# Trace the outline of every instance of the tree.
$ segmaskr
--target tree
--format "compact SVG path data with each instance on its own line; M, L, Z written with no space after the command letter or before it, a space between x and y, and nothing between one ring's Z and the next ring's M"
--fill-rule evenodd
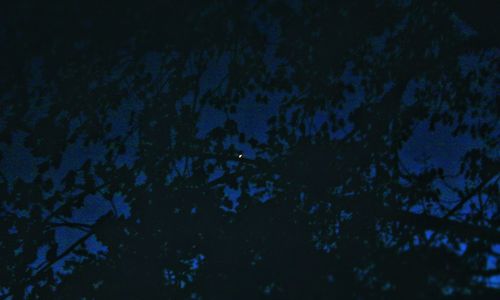
M500 242L498 128L499 109L494 88L498 81L498 28L479 16L483 11L498 12L498 4L489 0L480 5L403 1L322 1L286 2L277 1L161 3L63 2L56 6L26 1L10 3L1 17L5 76L0 77L3 149L22 141L36 159L36 174L30 179L16 178L2 170L1 266L0 281L4 298L92 299L277 298L315 299L346 298L489 298L499 297L488 278L499 273L497 246ZM465 152L457 175L430 162L409 165L402 152L423 124L427 133L444 129L478 146ZM243 101L266 102L268 98L279 99L279 111L269 119L265 138L249 138L241 130L237 114ZM202 114L219 111L224 117L223 123L200 135ZM78 216L78 211L89 206L89 198L97 198L102 207L89 222ZM81 232L65 248L56 237L63 227ZM93 148L97 154L72 160L67 155L76 149L79 156ZM122 215L115 198L122 197L131 215ZM107 248L97 252L87 244L94 239ZM237 190L237 202L231 201L228 189ZM256 155L238 156L244 146Z

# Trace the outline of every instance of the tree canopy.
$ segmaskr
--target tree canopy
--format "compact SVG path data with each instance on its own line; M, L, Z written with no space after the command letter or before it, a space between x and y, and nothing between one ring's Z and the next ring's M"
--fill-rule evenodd
M0 206L0 298L5 299L400 299L498 299L500 268L499 126L500 108L498 100L499 66L498 1L464 1L447 3L431 1L162 1L23 1L8 2L0 12ZM444 159L435 152L416 162L411 156L433 136L462 149L458 159ZM244 131L241 112L259 107L266 111L265 130ZM26 167L7 162L17 153Z

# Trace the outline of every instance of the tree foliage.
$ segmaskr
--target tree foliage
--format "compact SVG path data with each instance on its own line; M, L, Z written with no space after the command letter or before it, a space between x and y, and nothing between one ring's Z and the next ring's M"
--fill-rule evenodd
M500 222L498 141L500 109L497 99L499 42L496 1L444 3L428 1L155 1L60 1L52 3L25 0L9 2L0 13L0 70L0 155L6 160L7 149L28 148L36 165L33 174L25 178L11 175L12 169L2 168L0 224L0 294L3 298L56 299L329 299L333 298L384 299L497 298L500 291L491 284L491 276L500 275ZM444 129L476 146L466 149L454 172L427 161L410 167L402 152L423 125L427 134ZM259 138L243 133L238 115L244 103L268 104L273 101L279 104ZM205 115L224 115L224 122L207 129L201 121ZM70 243L61 243L57 237L63 229L78 233ZM90 206L90 199L96 199L101 210L83 217L80 212ZM127 217L117 207L118 197L131 212ZM99 251L88 245L93 241L102 245ZM250 154L238 158L243 148Z

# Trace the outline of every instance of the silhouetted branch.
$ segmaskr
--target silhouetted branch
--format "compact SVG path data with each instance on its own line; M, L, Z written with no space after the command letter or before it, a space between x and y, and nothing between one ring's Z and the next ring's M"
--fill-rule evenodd
M448 218L450 217L463 207L471 198L482 190L483 190L486 185L496 177L499 175L495 174L484 180L475 188L471 190L466 194L462 196L462 198L459 203L456 204L453 208L449 210L445 216L442 218ZM494 182L497 183L500 177Z
M64 221L66 222L55 222L49 223L49 226L52 227L66 227L79 229L84 231L88 232L91 227L92 229L92 225L81 223L72 222L68 222Z

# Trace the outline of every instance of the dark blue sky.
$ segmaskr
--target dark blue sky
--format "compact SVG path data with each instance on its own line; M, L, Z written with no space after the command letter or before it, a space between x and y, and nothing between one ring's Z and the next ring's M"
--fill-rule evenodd
M447 175L455 174L459 171L461 157L469 150L483 145L469 135L453 137L450 128L440 125L433 131L429 131L429 123L423 122L416 126L413 134L400 152L404 165L411 171L417 172L429 167L442 167ZM237 121L240 130L248 137L253 137L261 141L266 141L267 120L272 116L278 114L278 108L284 94L270 94L268 104L254 102L255 94L250 94L238 104L236 113L230 117ZM17 177L30 182L36 175L36 165L37 161L23 145L24 133L14 133L14 142L10 145L0 144L0 151L4 154L0 164L0 169L11 180ZM98 160L103 159L104 146L98 144L85 147L81 140L68 148L65 153L59 170L51 170L49 174L57 184L68 170L78 168L86 159ZM74 221L92 224L101 215L111 209L110 203L93 194L86 199L86 206L74 212ZM342 78L345 83L352 83L355 87L354 92L346 95L346 105L344 110L338 113L347 116L351 110L364 101L365 94L358 78L347 68ZM226 119L226 114L213 108L207 107L202 111L200 122L198 124L199 136L203 136L214 127L222 125ZM125 132L128 117L131 111L140 110L141 104L131 99L126 101L118 111L110 116L113 123L113 130L117 133ZM213 63L202 79L202 90L214 85L224 78L226 61L222 60ZM461 63L465 73L475 71L488 62L488 58L498 57L498 53L487 54L481 57L473 56L464 56ZM61 251L82 235L80 231L63 227L56 232ZM129 143L128 152L118 160L118 164L131 163L136 159L133 152L136 139L132 138ZM459 196L443 184L439 186L444 202L453 203ZM127 217L131 214L128 207L123 201L123 195L116 195L114 201L121 214ZM482 93L494 98L499 91L491 82L483 86ZM240 144L235 137L234 142L244 155L251 158L256 156L248 146ZM414 91L419 85L415 83L408 87L404 102L413 102ZM464 186L464 178L458 176L449 179L448 184L459 187ZM155 60L156 55L152 54L147 61L153 73L158 72ZM103 249L95 239L90 239L87 243L88 248L94 250ZM319 111L315 119L317 127L327 118ZM228 196L237 202L238 191L227 190ZM500 275L492 279L491 284L500 285ZM270 55L267 62L270 66L276 63ZM34 62L34 73L36 74L36 66L41 62ZM500 252L500 245L495 245L495 251ZM35 82L40 79L35 75ZM183 100L190 102L189 97ZM43 256L43 248L39 254ZM56 267L62 266L60 262Z

